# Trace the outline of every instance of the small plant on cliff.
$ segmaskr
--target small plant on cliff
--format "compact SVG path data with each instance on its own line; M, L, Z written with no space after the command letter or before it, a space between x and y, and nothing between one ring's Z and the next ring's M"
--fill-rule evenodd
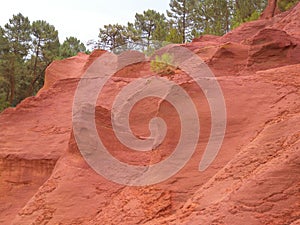
M10 106L9 102L4 99L5 98L0 97L0 113L5 109L9 107Z
M232 26L234 27L232 28L236 28L238 27L245 22L249 22L253 21L258 20L261 14L261 12L255 11L251 14L251 16L246 18L242 21L235 21Z
M169 75L174 74L176 69L173 65L173 60L174 60L172 55L168 53L165 53L160 56L156 56L155 59L156 60L152 60L150 66L151 66L151 70L156 73L162 75Z
M278 3L278 7L282 13L283 12L286 11L290 9L294 6L300 1L298 0L279 0Z

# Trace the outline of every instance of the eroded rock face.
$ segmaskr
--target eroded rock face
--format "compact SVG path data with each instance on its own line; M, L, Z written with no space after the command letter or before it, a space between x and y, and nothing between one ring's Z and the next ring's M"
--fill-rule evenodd
M262 14L261 17L261 19L267 19L271 18L280 13L280 11L278 7L278 0L268 0L268 3L266 8Z
M54 167L57 161L66 150L71 130L71 116L72 98L79 79L69 77L69 79L58 79L54 82L55 77L52 79L53 83L51 85L45 84L44 91L42 89L37 97L27 98L14 109L8 109L3 112L0 117L1 130L0 141L1 156L0 170L1 216L0 223L9 224L17 214L20 209L23 208L33 195L37 192L40 187L51 175ZM71 66L65 66L62 64L54 69L63 73L57 74L57 78L65 73L71 73ZM75 61L74 70L80 69L77 62L81 60L81 56L75 57L68 61ZM85 63L81 63L82 68Z
M295 63L299 63L299 58L296 56L300 54L298 44L299 46L299 42L294 38L289 35L284 31L279 30L271 28L267 28L258 32L250 41L251 46L249 52L248 67L253 67L256 69L266 69L274 67L278 67ZM267 61L263 62L263 59L270 59Z
M97 51L88 56L83 54L61 61L54 62L47 70L45 86L36 97L28 98L14 109L8 109L0 115L1 128L0 135L0 224L185 224L298 224L300 215L300 101L300 78L299 35L300 25L297 19L300 12L300 4L290 11L268 20L261 20L245 24L222 37L206 36L196 39L191 43L183 46L194 52L207 63L215 75L223 91L227 113L227 129L222 147L216 159L208 169L202 172L198 172L198 166L209 138L211 117L209 106L204 93L188 75L178 68L172 73L164 76L184 88L194 102L200 119L201 131L196 151L189 162L175 175L162 183L143 187L131 187L114 183L97 174L84 160L77 146L72 129L72 107L74 95L80 78L89 67L105 51ZM155 98L151 98L140 102L133 108L130 123L132 131L141 138L149 136L148 121L157 115L164 119L168 127L168 131L162 144L151 152L139 153L125 147L114 136L111 120L111 112L115 96L126 86L137 78L154 75L150 63L137 63L120 70L106 83L98 97L95 113L98 134L109 148L113 156L120 160L135 165L146 165L156 163L166 158L172 153L180 135L180 122L176 111L167 101Z

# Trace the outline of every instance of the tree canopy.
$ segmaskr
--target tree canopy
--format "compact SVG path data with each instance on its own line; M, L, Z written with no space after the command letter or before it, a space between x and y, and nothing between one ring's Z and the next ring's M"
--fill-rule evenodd
M61 46L60 44L57 31L54 26L43 20L38 20L31 23L28 17L23 16L20 12L11 18L7 24L0 28L0 112L5 108L9 106L14 106L25 98L34 94L41 88L44 82L44 74L47 67L53 60L69 57L75 55L79 52L85 52L86 50L85 46L77 39L73 37L67 38Z
M124 45L129 49L134 48L135 43L139 42L146 46L148 51L156 41L162 42L181 43L185 43L200 35L207 34L222 35L228 32L242 23L253 20L258 19L268 3L269 7L271 11L278 10L284 11L289 9L299 2L298 0L194 0L170 0L169 7L164 14L151 9L146 10L140 13L136 13L133 18L134 22L129 22L125 25L119 24L108 24L99 29L98 40L93 40L90 42L93 48L99 48L111 50ZM73 56L80 52L88 52L85 46L80 40L75 37L67 37L62 44L60 44L57 31L54 26L43 20L38 20L31 23L28 18L19 13L13 16L4 27L0 27L0 111L6 107L15 105L25 98L34 94L42 87L44 80L44 75L46 67L54 60Z
M61 58L66 58L74 56L79 52L86 52L87 50L85 46L80 40L75 37L74 37L70 36L72 37L67 37L66 39L60 47L59 51L61 52L59 54Z
M114 49L114 47L125 45L135 40L140 40L148 46L154 41L165 41L175 43L183 43L191 41L195 37L205 34L223 35L235 27L239 26L241 23L253 20L258 19L267 4L267 0L251 0L247 1L241 0L170 0L169 7L164 14L151 9L135 14L134 23L130 23L126 26L115 24L104 25L104 28L101 28L99 34L99 40L94 43L95 48L100 47L107 49Z

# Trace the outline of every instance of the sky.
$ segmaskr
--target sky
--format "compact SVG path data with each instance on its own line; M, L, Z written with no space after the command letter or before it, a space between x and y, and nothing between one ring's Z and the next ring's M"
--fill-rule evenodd
M0 26L4 26L14 14L22 13L23 15L28 17L31 22L38 20L45 20L50 24L55 26L59 33L59 37L61 44L65 39L66 37L73 36L81 40L85 45L87 41L92 39L97 40L100 28L107 24L112 24L117 23L125 25L129 22L134 22L134 17L136 13L141 13L145 10L152 9L164 14L169 7L170 0L98 0L10 0L3 4L2 2L0 9Z

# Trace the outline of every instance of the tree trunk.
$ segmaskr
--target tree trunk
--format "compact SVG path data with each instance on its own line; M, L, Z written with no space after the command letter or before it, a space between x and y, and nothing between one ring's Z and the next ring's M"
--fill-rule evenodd
M15 97L15 67L14 58L11 62L11 70L9 75L10 89L10 95L9 102L11 106L13 102Z
M13 75L11 76L10 77L10 97L9 101L10 105L12 105L15 97L15 80Z
M37 75L33 81L32 82L32 87L34 88L35 84L38 80L40 77L44 75L45 71L47 68L51 63L51 62L47 64L44 68L41 73L37 74ZM30 95L34 95L33 94L34 89L32 89L32 94ZM29 94L28 96L30 96Z
M149 28L147 35L147 46L149 50L150 42L151 32L151 28Z
M262 14L261 17L261 19L268 19L273 17L277 14L281 12L280 11L278 7L278 0L268 0L268 4L266 8Z
M38 78L37 73L37 66L39 51L41 46L40 45L40 40L41 42L40 38L39 38L36 50L35 60L34 63L33 76L33 80L32 80L29 88L28 95L29 96L33 95L35 82L36 82Z
M185 43L186 39L185 33L186 29L186 12L187 8L186 10L187 5L186 1L183 1L183 19L182 23L183 21L182 34L182 42Z

